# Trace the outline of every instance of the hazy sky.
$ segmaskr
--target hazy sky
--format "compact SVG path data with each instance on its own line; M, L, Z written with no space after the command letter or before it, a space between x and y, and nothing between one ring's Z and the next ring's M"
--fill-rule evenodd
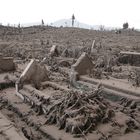
M49 23L53 22L57 20L66 18L67 19L71 18L72 14L74 13L77 20L84 23L92 25L97 25L114 26L118 26L122 27L123 22L128 22L130 26L131 27L140 28L140 0L0 0L0 23L5 24L9 23L12 24L24 23L41 22L42 18L46 24Z

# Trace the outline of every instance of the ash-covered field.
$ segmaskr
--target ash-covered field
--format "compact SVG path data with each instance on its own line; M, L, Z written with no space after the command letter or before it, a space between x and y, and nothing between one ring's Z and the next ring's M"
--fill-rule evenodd
M37 26L22 28L0 26L0 140L83 140L139 140L140 134L140 41L140 32L134 30L126 29L122 30L118 35L115 31L99 31L76 28L63 27L59 28L48 26Z

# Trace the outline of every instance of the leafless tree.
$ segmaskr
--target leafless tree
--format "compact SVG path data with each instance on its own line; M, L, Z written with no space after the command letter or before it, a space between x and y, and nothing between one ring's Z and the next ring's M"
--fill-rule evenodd
M72 26L73 28L74 24L75 17L73 13L72 18Z
M42 18L41 25L44 26L44 22Z

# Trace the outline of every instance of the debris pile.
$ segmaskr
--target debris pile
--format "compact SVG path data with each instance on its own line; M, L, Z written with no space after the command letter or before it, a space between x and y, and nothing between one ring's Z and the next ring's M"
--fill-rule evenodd
M110 108L108 107L110 106L108 102L104 101L102 97L100 95L101 90L98 89L90 93L83 93L76 91L71 91L66 94L56 97L58 96L51 97L51 100L49 100L48 104L46 107L46 115L47 119L46 124L58 124L56 125L60 128L58 129L65 129L65 131L75 135L76 136L83 136L83 134L86 134L90 132L96 128L97 124L101 122L103 123L107 122L115 115L114 111Z

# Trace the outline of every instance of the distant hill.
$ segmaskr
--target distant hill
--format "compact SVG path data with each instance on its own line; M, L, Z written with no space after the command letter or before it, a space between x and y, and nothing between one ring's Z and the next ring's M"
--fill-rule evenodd
M71 19L62 19L57 21L56 21L49 24L45 23L45 25L49 25L57 27L62 27L60 26L67 27L72 27L72 23ZM79 22L78 20L75 20L74 27L82 28L89 29L99 30L101 26L102 25L91 25ZM32 23L26 23L22 24L22 26L27 27L37 25L41 25L41 22L36 22ZM115 29L117 27L105 27L105 26L103 27L107 30Z
M62 19L60 20L59 20L53 23L51 23L52 26L61 27L61 26L66 27L72 27L72 23L71 19ZM80 21L75 20L74 27L84 28L87 29L91 29L91 28L95 29L99 29L99 25L95 26L97 25L93 26L83 23L79 22Z
M28 23L20 24L24 27L34 26L41 25L41 22L35 22L31 23Z

